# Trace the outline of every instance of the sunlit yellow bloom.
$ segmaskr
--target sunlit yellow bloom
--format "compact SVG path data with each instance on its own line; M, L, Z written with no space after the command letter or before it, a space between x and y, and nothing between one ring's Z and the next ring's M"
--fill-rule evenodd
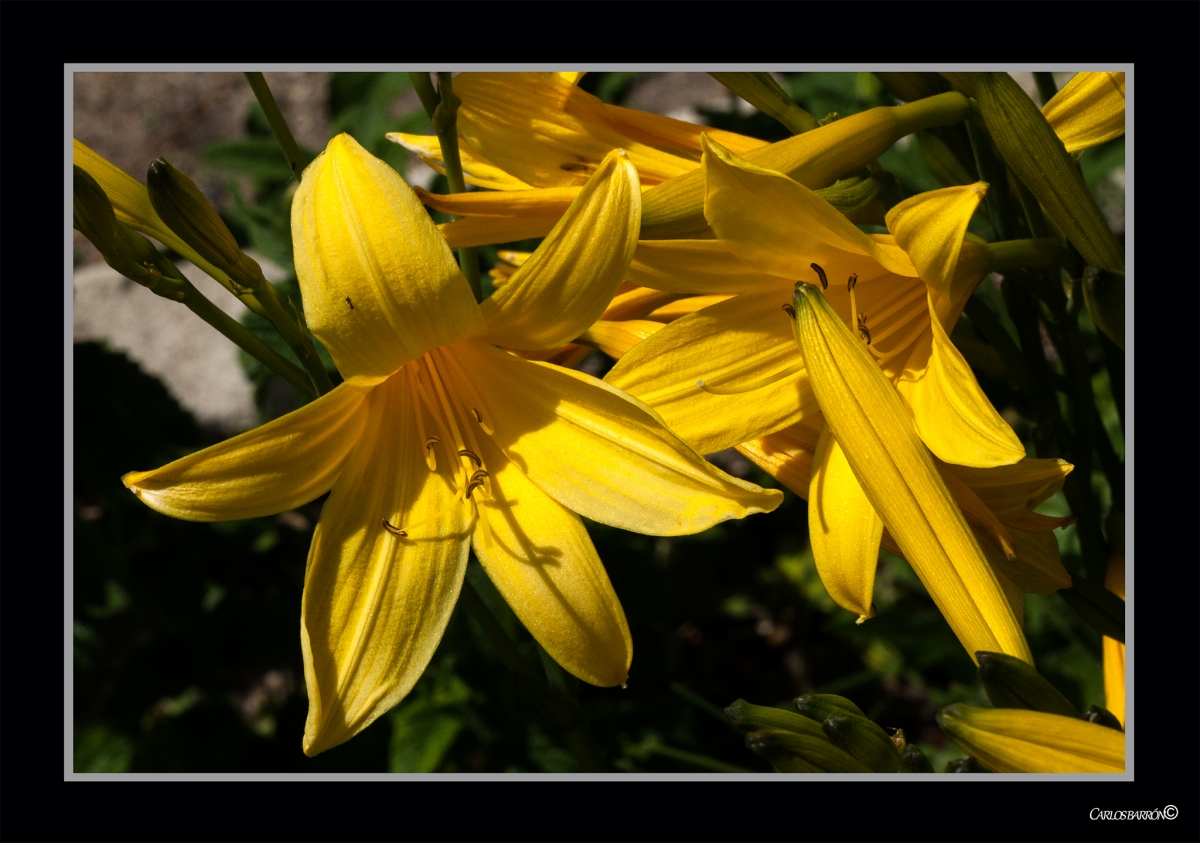
M441 211L463 218L440 226L452 248L544 236L604 157L614 148L626 148L644 189L700 167L701 132L707 132L736 153L767 146L765 141L606 103L577 87L579 74L539 72L467 72L454 77L454 93L462 100L457 117L464 179L469 183L496 190L499 194L475 193L441 196L418 190L423 202ZM429 166L444 174L440 148L434 137L393 132L387 137L416 153Z
M1124 726L1125 722L1125 695L1126 681L1125 658L1125 644L1105 635L1102 640L1106 707ZM1124 548L1119 548L1110 559L1105 581L1106 588L1125 600L1125 561Z
M875 614L871 598L876 564L885 524L874 502L883 492L868 493L844 451L847 445L828 432L785 306L796 278L830 281L824 295L841 320L860 336L864 349L903 402L907 422L943 463L980 468L1015 464L1025 456L1022 445L988 400L946 333L985 269L983 249L964 239L966 226L983 193L980 185L936 191L900 203L887 217L892 236L867 236L811 191L783 175L753 166L710 144L705 153L706 215L718 241L640 241L627 280L665 289L736 295L659 330L626 353L605 379L655 406L673 428L702 452L710 453L787 430L811 434L801 482L809 500L810 536L821 577L834 601L866 618ZM995 626L1015 656L1028 657L1013 611L1020 605L1020 589L989 572L985 555L970 531L947 526L962 521L961 505L978 528L995 539L1005 560L1018 555L1013 535L966 484L935 472L926 479L950 503L940 527L956 537L955 563L972 568L965 581L970 603L983 601L984 627ZM1033 538L1023 549L1045 567L1051 590L1064 586L1057 555L1048 556ZM935 599L972 654L965 632L972 622L951 615L970 612L947 592ZM906 555L927 584L944 574L945 555L925 546L928 562ZM992 600L1004 590L1011 604L1003 611Z
M1068 152L1080 151L1121 136L1125 131L1125 72L1082 72L1076 74L1042 109L1043 114L1065 145Z
M285 511L330 491L310 548L302 610L302 646L310 704L303 745L310 756L350 739L405 696L426 667L445 629L462 583L470 548L533 637L569 672L600 687L624 684L633 651L623 611L579 517L658 536L695 533L720 521L776 508L782 495L720 474L669 431L650 408L592 377L506 354L497 345L534 350L557 346L583 332L609 304L632 255L639 223L639 191L635 170L618 151L607 157L551 234L497 293L478 305L437 229L402 178L344 134L306 169L292 206L296 266L309 324L332 354L346 382L296 412L157 470L127 474L124 483L159 512L193 520L241 519Z
M1018 709L990 709L954 704L941 709L937 716L939 726L962 750L978 760L982 766L994 772L1007 773L1123 773L1125 769L1125 735L1116 729L1061 715Z
M1008 654L1032 663L1031 654L1008 598L914 426L898 394L859 339L842 322L816 286L800 282L795 291L796 334L814 392L827 422L816 446L809 503L809 531L815 555L830 561L821 577L832 597L865 618L875 614L870 599L880 538L885 525L970 656L992 644Z
M913 414L921 438L938 457L954 464L983 466L1015 463L1024 456L1023 446L989 402L947 334L986 267L983 249L962 236L982 190L977 185L923 194L895 207L888 217L893 235L866 235L810 190L781 174L757 168L712 145L705 156L706 215L719 240L640 241L626 279L634 284L683 293L733 295L728 299L675 322L626 354L605 379L652 405L682 437L703 453L712 453L782 429L818 411L793 334L791 320L781 307L789 303L796 279L818 280L810 264L820 265L830 281L826 298L847 324L857 330L860 315L871 338L870 350ZM768 388L725 394L784 376ZM847 279L856 275L853 315Z

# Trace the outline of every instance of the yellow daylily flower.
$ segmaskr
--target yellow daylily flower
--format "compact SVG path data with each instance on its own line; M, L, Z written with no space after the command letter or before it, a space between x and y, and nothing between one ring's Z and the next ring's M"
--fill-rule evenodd
M1020 441L991 405L947 333L986 268L984 249L962 236L983 190L977 185L923 194L898 205L887 215L892 235L865 235L811 190L783 175L747 163L710 143L703 158L707 184L706 215L719 240L640 241L626 281L681 293L732 294L732 298L677 321L629 351L605 379L656 407L672 428L703 453L713 453L782 429L818 411L788 318L782 311L797 278L815 279L811 264L817 264L831 281L826 293L831 305L852 328L863 327L871 338L870 351L908 405L923 440L938 457L953 464L981 466L1015 463L1025 455ZM768 382L772 388L744 390ZM852 292L846 279L857 278Z
M940 728L962 749L988 770L1001 773L1123 773L1125 769L1125 735L1118 730L1072 717L1020 709L987 709L954 703L939 710L937 717Z
M1102 639L1103 667L1105 691L1105 706L1124 726L1125 722L1125 693L1126 681L1125 658L1125 644L1105 635ZM1125 560L1124 549L1120 548L1110 558L1105 580L1105 587L1125 600Z
M460 590L470 548L535 639L570 673L597 686L625 683L633 649L623 611L579 516L648 534L675 535L697 532L721 521L776 508L782 495L721 474L675 436L649 407L592 377L508 354L495 346L554 347L580 334L611 301L634 249L640 214L637 174L619 151L607 156L560 223L499 291L479 306L444 241L404 179L343 134L306 169L293 201L292 224L296 266L310 327L331 352L346 382L292 414L156 470L127 474L123 482L152 508L175 517L205 521L255 517L291 509L329 491L310 549L303 596L301 639L310 704L302 748L311 756L350 739L404 697L425 669L445 629Z
M815 554L822 550L837 562L830 570L834 584L822 577L831 596L869 618L873 613L870 597L879 538L885 524L945 618L972 658L984 642L993 642L1003 652L1033 663L1020 623L1002 587L915 428L911 417L894 388L859 339L853 336L816 286L799 282L795 292L796 334L814 392L827 423L816 446L808 521Z
M461 218L440 227L452 248L482 245L543 236L554 224L603 157L614 148L626 149L645 189L700 167L701 133L706 131L736 153L768 146L765 141L606 103L577 87L579 73L466 72L454 77L454 91L461 101L458 113L459 144L465 181L502 193L468 193L443 196L417 191L426 205ZM392 132L386 137L414 152L432 169L445 173L440 148L435 137Z
M844 451L846 447L824 423L803 354L796 347L790 321L780 316L780 302L797 277L850 278L846 285L829 286L826 294L842 320L861 335L882 376L891 382L920 438L943 462L982 468L1017 463L1025 449L987 399L946 332L984 271L983 250L964 239L967 224L983 193L982 184L931 192L899 204L887 217L893 236L868 237L810 190L783 175L751 165L705 141L706 215L718 241L640 241L627 280L660 288L736 295L656 332L622 358L605 379L655 406L678 433L706 454L807 424L814 437L805 467L811 541L821 578L835 601L866 619L875 614L871 600L876 563L885 525L873 503L884 491L869 492ZM994 574L972 533L953 526L964 518L954 500L959 499L981 529L997 539L1005 560L1018 555L1011 533L964 483L936 472L926 480L949 505L933 531L949 531L965 559L952 560L969 568L969 601L981 601L985 627L993 623L1019 656L1028 658L1019 622L1020 589ZM918 542L924 561L904 552L927 584L945 575L946 555ZM964 630L974 622L949 591L934 598L971 652ZM1022 544L1048 578L1065 586L1057 558L1050 559L1036 539ZM1010 604L1003 613L992 599L1006 594Z
M1045 104L1042 112L1070 153L1081 151L1121 136L1125 131L1125 72L1081 72L1073 76L1063 88Z

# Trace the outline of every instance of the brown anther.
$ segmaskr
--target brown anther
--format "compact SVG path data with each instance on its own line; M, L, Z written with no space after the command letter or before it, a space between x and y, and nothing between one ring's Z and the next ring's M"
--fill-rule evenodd
M351 299L348 295L347 297L346 295L345 300L351 310L355 309Z
M810 264L811 268L814 269L818 276L823 290L827 290L828 286L828 282L826 274L822 267L814 262Z
M463 449L458 452L458 456L465 456L474 462L476 466L481 466L483 461L473 452L467 449Z
M408 533L404 530L396 527L390 523L387 519L383 519L382 522L383 527L390 533L399 537L407 537Z
M871 345L871 335L869 330L866 325L866 318L865 314L858 314L858 330L865 340L867 345Z
M426 441L425 446L428 450L430 448L435 444L440 443L440 438L436 436L429 436Z
M482 413L476 408L472 408L472 412L474 415L477 422L478 423L482 424L483 418Z
M847 284L848 291L852 291L857 283L858 278L857 273L852 273L849 277Z
M483 481L481 479L480 481L471 483L468 487L465 495L465 499L470 499L474 489L478 488L484 485Z
M489 473L485 470L479 469L473 473L470 479L470 483L477 483L482 482L483 478L490 477Z
M789 317L794 319L796 315L793 306L789 304L785 304L780 307Z

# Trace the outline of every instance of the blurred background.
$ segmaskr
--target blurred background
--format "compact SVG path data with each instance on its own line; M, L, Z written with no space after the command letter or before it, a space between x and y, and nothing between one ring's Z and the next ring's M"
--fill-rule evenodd
M78 231L74 237L74 747L76 772L171 771L504 771L562 772L580 769L566 737L529 704L474 620L459 606L429 669L406 701L350 742L309 760L299 748L307 706L299 642L300 601L305 561L321 500L276 517L218 524L184 523L153 513L122 488L121 474L162 464L298 407L295 392L191 314L114 273ZM684 538L652 538L587 524L627 614L636 649L627 690L592 688L561 672L526 633L473 559L467 576L551 687L574 698L607 770L654 772L769 770L721 713L735 699L780 706L802 693L842 693L883 726L903 728L940 770L960 754L935 727L934 711L951 702L987 704L972 663L906 563L883 552L876 584L877 617L860 627L823 592L808 544L806 503L789 493L780 509ZM241 73L77 73L74 77L74 136L142 182L150 162L161 155L192 176L273 281L296 296L287 210L295 182ZM300 145L315 154L333 134L346 131L416 184L446 193L446 181L384 136L388 131L433 132L405 73L266 73L266 78ZM603 100L776 141L789 133L704 73L587 73L580 85ZM1058 595L1026 596L1026 629L1040 671L1082 709L1103 702L1099 634L1079 621ZM869 72L776 74L793 99L819 119L898 102ZM1120 238L1124 235L1124 138L1088 151L1081 161L1084 177ZM1019 400L1002 377L990 377L986 352L965 324L953 335L996 405L1027 441L1030 431ZM879 158L906 196L940 186L912 137ZM1097 337L1084 312L1082 323L1102 423L1123 460L1120 423ZM178 263L212 300L275 343L274 335L206 275ZM732 451L710 457L728 472L776 488L772 479ZM1072 528L1056 531L1068 570L1079 571L1079 542ZM533 249L537 240L480 249L485 271L500 248ZM601 376L613 362L595 351L580 367ZM1107 509L1113 493L1099 470L1092 483ZM1050 515L1068 512L1060 492L1040 509ZM1032 74L1013 74L1040 105ZM999 297L995 277L979 293Z

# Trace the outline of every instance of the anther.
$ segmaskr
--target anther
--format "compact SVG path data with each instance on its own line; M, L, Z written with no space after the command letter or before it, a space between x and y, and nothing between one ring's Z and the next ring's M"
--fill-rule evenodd
M814 269L818 276L823 290L828 290L828 282L826 274L822 267L814 262L810 264L811 268Z
M351 310L355 309L351 299L348 295L347 297L346 295L345 300Z
M481 487L485 484L485 479L489 476L488 472L482 470L478 470L472 475L465 494L465 499L470 499L474 489Z
M426 439L425 446L428 450L435 444L440 443L441 439L437 436L430 436Z
M476 466L482 466L482 461L474 452L468 449L462 449L458 451L458 456L465 456L474 462Z
M790 318L794 319L796 316L793 306L789 304L785 304L780 307Z
M382 522L383 527L390 533L399 537L407 537L407 532L406 531L396 527L390 523L387 519L383 519Z
M482 413L476 408L472 408L472 412L474 415L477 422L482 425L483 419Z
M857 273L852 273L849 277L847 284L848 291L852 291L856 285L858 278Z
M863 336L868 346L871 344L871 335L866 323L866 318L865 314L859 314L857 318L857 326L859 333Z

